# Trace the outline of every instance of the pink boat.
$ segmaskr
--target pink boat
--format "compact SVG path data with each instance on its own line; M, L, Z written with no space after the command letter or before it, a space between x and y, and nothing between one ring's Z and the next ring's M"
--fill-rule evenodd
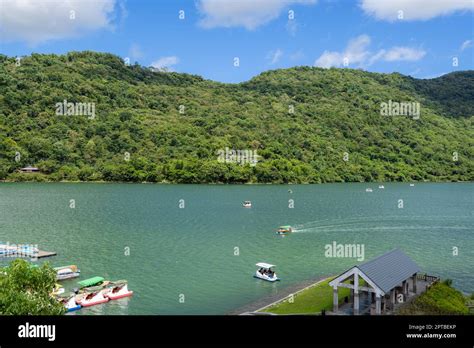
M128 285L127 281L122 280L120 281L112 282L108 285L108 289L109 291L104 295L107 297L111 300L114 300L122 298L131 296L133 295L133 291L129 291L128 289Z
M110 289L105 289L102 287L97 287L93 288L89 288L85 293L80 295L80 298L77 299L77 303L81 305L83 307L87 307L96 305L108 302L109 298L107 297L107 293Z

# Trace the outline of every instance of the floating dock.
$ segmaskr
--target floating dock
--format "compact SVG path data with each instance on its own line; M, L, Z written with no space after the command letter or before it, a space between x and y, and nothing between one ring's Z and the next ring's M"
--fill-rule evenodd
M0 244L0 259L11 258L37 258L37 259L49 257L57 255L57 253L55 252L39 250L36 246L28 245Z
M58 254L55 252L53 252L40 250L38 252L37 258L43 258L55 256Z

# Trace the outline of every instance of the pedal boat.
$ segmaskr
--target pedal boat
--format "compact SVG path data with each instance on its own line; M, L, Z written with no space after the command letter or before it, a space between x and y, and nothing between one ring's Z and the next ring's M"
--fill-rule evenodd
M67 295L62 295L57 297L60 302L64 305L68 313L69 312L70 312L78 310L81 308L81 305L76 302L76 295L74 294L71 294Z
M80 271L77 267L76 265L72 265L68 266L65 266L53 268L55 269L57 273L56 278L58 281L63 280L75 278L80 276Z
M54 297L55 296L61 295L64 294L65 290L61 285L56 283L53 290L50 295Z
M108 302L109 298L106 296L109 290L109 289L102 286L98 286L96 287L90 287L84 292L76 296L76 302L83 307L88 307Z
M90 287L101 285L105 283L107 283L107 281L105 281L103 277L96 276L96 277L89 278L82 281L79 281L78 283L80 287L79 289L82 290L87 288Z
M252 206L252 205L251 201L244 201L243 206L245 208L251 208Z
M256 270L254 277L260 279L265 280L271 282L279 281L280 280L272 269L276 265L267 264L269 263L260 262L255 265L260 268Z
M110 283L108 286L109 291L104 295L107 297L111 300L116 300L121 298L128 297L133 295L133 291L128 290L128 282L125 280L118 280L120 281L115 281Z

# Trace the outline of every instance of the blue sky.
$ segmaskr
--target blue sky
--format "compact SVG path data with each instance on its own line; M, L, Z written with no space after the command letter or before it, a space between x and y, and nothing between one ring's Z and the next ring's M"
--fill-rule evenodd
M113 53L145 66L197 74L209 79L225 82L238 82L247 80L263 71L301 65L328 67L332 66L356 68L379 72L398 72L420 78L432 78L452 71L474 69L474 2L470 0L358 0L158 0L26 0L22 1L0 0L0 52L10 56L23 56L33 53L64 53L70 51L90 50ZM239 67L234 66L234 57L239 57ZM179 19L180 11L184 11L184 19ZM458 65L452 64L456 58Z

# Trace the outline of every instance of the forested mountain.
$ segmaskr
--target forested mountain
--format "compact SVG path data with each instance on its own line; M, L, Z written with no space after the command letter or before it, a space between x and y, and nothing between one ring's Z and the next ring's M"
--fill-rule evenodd
M350 69L328 69L301 67L266 72L244 83L226 84L205 80L198 76L169 72L156 72L138 65L126 66L119 56L90 52L72 52L65 55L33 55L23 58L18 65L14 57L0 56L0 179L15 180L51 180L180 182L184 183L231 182L313 183L351 181L465 181L474 179L474 132L472 122L474 118L474 71L455 72L432 80L420 80L398 74L379 74ZM256 165L218 162L218 151L226 148L238 150L256 150L260 158ZM420 117L381 114L382 103L420 102ZM58 114L58 103L93 103L93 114L79 115ZM39 167L41 174L21 174L17 170L28 165Z

